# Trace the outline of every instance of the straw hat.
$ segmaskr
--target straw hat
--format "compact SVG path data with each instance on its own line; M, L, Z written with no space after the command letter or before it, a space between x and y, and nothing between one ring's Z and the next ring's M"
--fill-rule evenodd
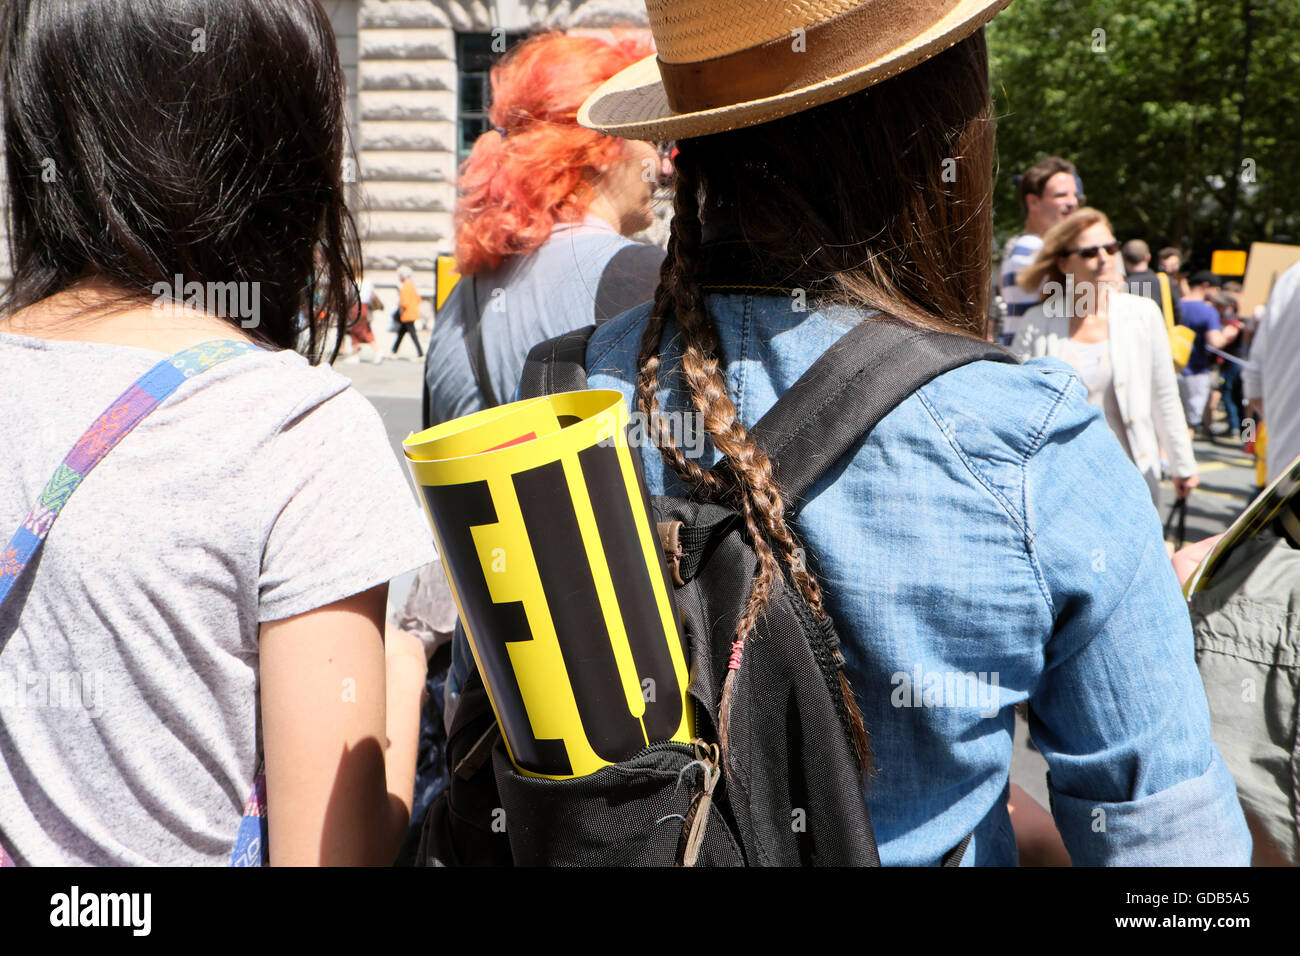
M957 43L991 20L1011 0L645 0L658 53L616 74L589 97L577 114L581 125L618 137L648 140L683 139L765 122L853 93L901 72Z

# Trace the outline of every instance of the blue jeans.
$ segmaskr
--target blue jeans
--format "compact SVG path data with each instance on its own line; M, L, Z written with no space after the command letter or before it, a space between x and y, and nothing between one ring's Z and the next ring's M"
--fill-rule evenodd
M1239 431L1241 426L1242 410L1238 400L1241 394L1241 373L1242 367L1232 362L1224 362L1221 374L1221 384L1222 400L1228 419L1230 427L1233 432Z

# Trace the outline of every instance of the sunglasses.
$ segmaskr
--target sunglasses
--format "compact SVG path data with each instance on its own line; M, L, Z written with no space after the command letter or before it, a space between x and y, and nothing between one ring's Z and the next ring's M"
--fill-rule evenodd
M1084 259L1089 260L1095 258L1099 255L1100 251L1105 250L1109 255L1114 256L1119 252L1120 244L1117 240L1107 244L1078 248L1066 251L1065 255L1078 254Z

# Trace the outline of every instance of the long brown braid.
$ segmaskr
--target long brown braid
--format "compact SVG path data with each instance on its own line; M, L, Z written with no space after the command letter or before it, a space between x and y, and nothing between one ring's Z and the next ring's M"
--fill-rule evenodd
M773 544L800 591L819 619L826 616L820 590L807 566L784 518L785 502L774 480L770 459L746 431L729 396L720 365L718 336L706 309L697 275L701 237L697 179L691 146L683 142L677 158L677 186L671 236L659 286L643 336L639 362L637 405L648 421L658 423L656 438L667 462L688 486L711 500L729 494L742 516L759 564L745 608L737 627L719 705L720 750L726 752L735 676L741 664L745 643L765 609L781 570ZM729 483L685 456L659 421L657 395L661 337L668 318L673 317L682 331L682 370L689 393L715 446L730 467ZM870 766L870 751L862 720L842 669L840 676L855 746L864 769Z
M786 501L774 480L771 462L739 421L723 375L719 339L705 304L701 279L702 195L707 202L707 216L730 220L773 281L805 290L809 301L880 310L910 323L983 338L986 330L992 243L991 192L994 158L986 44L981 30L942 53L865 91L771 122L678 143L678 183L670 242L640 349L636 404L653 426L663 458L688 487L707 500L725 500L741 513L758 561L753 586L737 629L719 706L719 742L725 754L734 680L747 640L764 611L783 567L819 619L826 616L822 593L786 521ZM700 467L677 447L657 416L661 341L670 318L681 331L683 377L692 402L730 473L728 479ZM854 742L864 769L870 768L870 749L852 690L840 672Z

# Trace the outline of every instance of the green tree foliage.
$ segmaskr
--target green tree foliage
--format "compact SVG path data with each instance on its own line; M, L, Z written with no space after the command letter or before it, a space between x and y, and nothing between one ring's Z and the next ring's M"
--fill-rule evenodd
M1168 244L1182 246L1196 266L1207 266L1213 248L1248 248L1250 241L1300 241L1300 0L1015 0L987 28L997 125L999 170L995 191L995 226L1001 242L1024 222L1012 178L1044 155L1057 154L1077 164L1088 203L1108 213L1120 239L1143 237L1154 248Z

